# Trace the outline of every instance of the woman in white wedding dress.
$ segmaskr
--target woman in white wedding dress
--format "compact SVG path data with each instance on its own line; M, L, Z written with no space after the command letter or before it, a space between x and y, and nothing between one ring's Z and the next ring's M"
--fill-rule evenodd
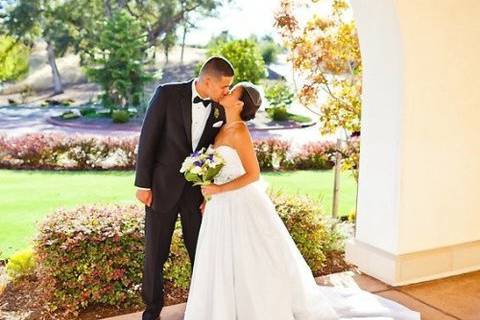
M317 285L312 273L278 214L265 189L258 180L260 171L249 132L244 122L253 118L261 103L260 94L253 84L239 83L221 102L225 109L226 123L216 138L214 147L222 156L226 162L213 184L202 188L203 195L212 197L205 205L197 246L194 266L184 320L320 320L335 319L420 320L420 314L392 301L358 289L341 289Z

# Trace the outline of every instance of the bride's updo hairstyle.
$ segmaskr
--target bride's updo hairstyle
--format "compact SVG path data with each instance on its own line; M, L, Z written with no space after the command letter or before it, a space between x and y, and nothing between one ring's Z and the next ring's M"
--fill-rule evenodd
M242 87L242 93L239 99L244 103L243 108L240 114L240 116L243 121L247 121L255 118L256 113L261 105L262 104L262 100L260 92L257 87L253 84L249 82L241 82L237 84L237 85Z

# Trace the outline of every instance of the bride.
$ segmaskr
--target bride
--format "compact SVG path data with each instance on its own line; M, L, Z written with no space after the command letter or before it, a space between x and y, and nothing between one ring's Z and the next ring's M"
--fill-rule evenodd
M244 82L236 85L221 102L225 109L226 123L216 137L214 148L222 155L226 163L211 185L202 187L202 194L212 197L203 208L203 217L198 240L194 266L184 320L316 320L339 319L385 319L420 320L420 314L392 301L358 289L341 289L317 285L311 271L277 213L273 204L259 181L260 170L249 132L245 122L254 118L261 103L260 94L254 85Z

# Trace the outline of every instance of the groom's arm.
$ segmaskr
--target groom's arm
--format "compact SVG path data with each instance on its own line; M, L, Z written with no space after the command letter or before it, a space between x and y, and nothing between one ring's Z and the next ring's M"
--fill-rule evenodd
M153 169L157 146L158 148L159 138L163 131L165 116L166 101L165 96L165 88L159 85L150 101L142 126L139 142L136 163L135 187L136 186L141 189L151 189L152 185Z

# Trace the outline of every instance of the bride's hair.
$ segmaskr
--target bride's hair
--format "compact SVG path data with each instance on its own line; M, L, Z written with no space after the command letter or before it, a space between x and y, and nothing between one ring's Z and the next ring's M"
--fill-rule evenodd
M262 103L261 93L255 85L249 82L241 82L236 85L242 87L242 93L240 97L240 101L244 102L243 108L240 114L240 116L243 121L247 121L255 118L256 113L261 105Z

